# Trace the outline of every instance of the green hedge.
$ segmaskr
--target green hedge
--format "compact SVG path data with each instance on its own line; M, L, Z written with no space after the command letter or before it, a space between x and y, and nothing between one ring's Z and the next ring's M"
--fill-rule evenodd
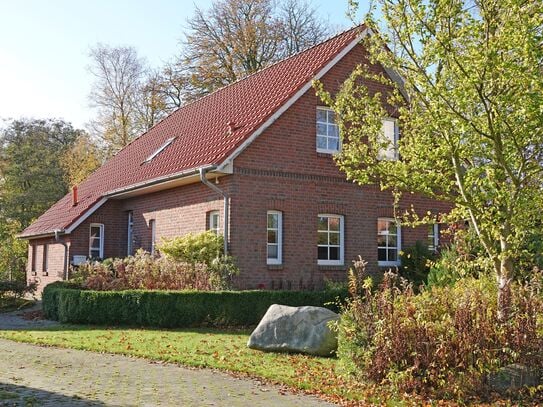
M208 325L221 326L243 326L254 325L258 323L270 305L277 304L295 306L310 305L327 307L337 312L337 298L344 299L347 295L346 290L306 291L228 291L214 292L137 290L115 291L101 291L83 290L72 284L60 282L46 286L43 293L43 309L45 317L65 323L111 325L151 326L172 328Z

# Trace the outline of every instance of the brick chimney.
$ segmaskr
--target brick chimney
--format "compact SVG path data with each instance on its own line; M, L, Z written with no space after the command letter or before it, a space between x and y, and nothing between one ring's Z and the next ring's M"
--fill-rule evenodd
M72 188L72 206L77 206L78 202L78 186L76 185L75 184Z

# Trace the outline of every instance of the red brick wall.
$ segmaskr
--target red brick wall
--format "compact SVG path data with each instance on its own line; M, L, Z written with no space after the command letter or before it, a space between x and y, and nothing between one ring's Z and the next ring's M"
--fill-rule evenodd
M378 273L377 258L377 217L393 217L392 196L373 187L361 187L345 181L345 176L334 163L331 155L316 153L316 107L323 104L310 89L241 154L235 160L237 194L233 198L231 240L232 254L237 257L242 273L237 281L240 287L249 288L279 286L297 288L320 286L325 279L344 280L346 270L360 254L368 263L369 272ZM317 266L317 217L319 213L344 215L345 245L344 266ZM283 212L283 266L266 266L266 210L279 210ZM321 79L327 91L334 92L350 73L356 64L366 62L362 47L357 46ZM410 195L401 203L407 209L413 203L421 214L429 210L435 213L448 210L449 205ZM418 240L427 241L427 227L402 228L402 247L410 246ZM373 91L387 92L384 86L376 83L365 83Z
M346 180L335 164L331 156L316 152L316 106L322 105L311 88L239 156L234 161L234 174L221 178L219 186L231 195L230 244L231 252L236 258L242 272L236 281L239 288L319 288L325 279L345 280L345 271L359 254L369 262L369 272L380 273L377 264L377 217L393 217L392 197L374 187L360 187ZM125 256L127 252L127 211L133 211L134 223L135 248L142 247L149 250L151 245L150 219L155 219L157 243L163 237L171 237L206 230L209 210L220 210L221 225L224 218L222 197L201 183L197 183L128 199L109 201L85 221L66 239L70 244L70 262L74 255L88 255L89 227L91 223L103 223L105 227L105 257ZM317 217L319 213L344 215L345 251L343 266L317 266ZM268 210L280 210L283 214L283 264L279 266L266 266L266 214ZM326 88L333 92L344 81L356 64L365 62L362 48L357 46L321 79ZM409 194L401 205L407 209L412 203L421 213L430 210L436 213L448 210L447 204L424 199ZM402 248L427 239L427 227L414 229L404 228L402 232ZM367 83L371 91L387 91L383 86L375 83ZM45 282L49 282L53 276L51 272ZM56 271L53 277L61 278Z
M38 282L38 294L40 294L44 286L52 282L62 280L64 276L64 269L65 249L63 245L55 241L55 238L43 238L30 241L29 246L27 268L27 280L29 283L34 282ZM36 254L35 269L32 268L33 264L32 254L33 254L32 246L36 246ZM47 247L47 265L44 261L44 255L45 247Z

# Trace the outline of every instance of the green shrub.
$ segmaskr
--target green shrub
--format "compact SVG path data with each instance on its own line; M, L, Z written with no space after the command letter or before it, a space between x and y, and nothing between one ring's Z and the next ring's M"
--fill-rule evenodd
M399 270L400 275L413 284L413 286L418 288L422 284L426 284L428 275L430 268L431 261L435 259L435 254L428 249L427 243L420 241L416 241L415 245L403 249L401 255L401 266Z
M224 254L224 237L211 231L204 232L195 234L189 233L183 236L177 237L170 239L163 239L159 247L160 252L164 253L167 257L177 262L190 264L194 267L204 264L213 275L218 276L221 281L227 281L231 280L232 276L239 274L239 270L235 264L234 259L230 256ZM229 288L225 286L221 288Z
M209 265L218 257L223 254L224 237L211 231L207 231L197 234L189 233L183 236L167 239L163 239L159 246L160 251L176 261L192 264L204 264Z
M245 326L254 325L258 323L270 305L277 304L296 306L307 305L324 306L337 311L337 298L344 299L347 294L345 290L311 291L216 291L212 292L192 291L148 291L144 290L104 291L85 290L69 284L59 282L46 286L43 293L43 309L47 318L67 323L110 325L127 325L165 327L170 328L208 325L219 326Z
M497 317L497 291L495 282L491 277L464 278L453 286L433 287L415 295L409 284L398 282L398 276L387 272L379 290L371 290L371 280L353 281L350 287L352 293L363 292L354 297L345 308L338 326L340 364L346 373L356 376L362 382L370 381L391 387L394 392L413 392L428 396L461 400L477 394L486 394L485 381L487 374L511 363L519 363L534 368L543 368L543 297L541 291L543 277L537 273L529 282L513 284L511 303L511 319L504 323L499 323Z

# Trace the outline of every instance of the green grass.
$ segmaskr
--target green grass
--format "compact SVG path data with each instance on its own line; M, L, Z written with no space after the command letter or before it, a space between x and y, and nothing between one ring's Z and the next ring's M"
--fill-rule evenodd
M337 359L292 354L265 353L246 348L249 331L205 329L164 330L117 328L102 328L83 326L64 325L59 327L29 331L0 331L0 337L11 340L36 344L127 355L181 364L187 366L217 369L232 372L238 375L262 378L273 383L283 384L292 388L326 396L332 399L356 400L362 397L360 386L343 379L336 373Z

